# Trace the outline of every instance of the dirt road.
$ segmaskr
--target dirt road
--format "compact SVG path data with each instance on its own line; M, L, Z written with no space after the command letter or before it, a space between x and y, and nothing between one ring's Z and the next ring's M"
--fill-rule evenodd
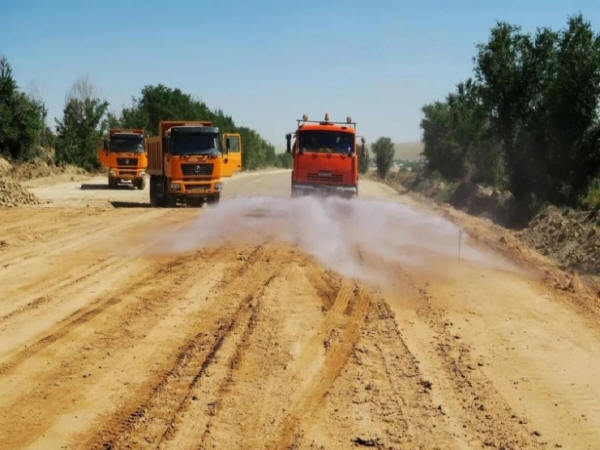
M225 201L215 209L149 209L146 191L104 189L104 177L31 187L46 205L0 210L0 448L350 448L363 446L385 448L600 448L600 325L597 299L580 289L555 289L541 271L516 257L511 261L467 239L458 262L454 225L382 184L361 181L361 200L349 203L291 202L288 171L240 174L225 183ZM463 223L469 230L477 226L480 240L499 242L493 229L479 223ZM333 209L347 222L340 230L331 223ZM339 248L340 243L351 242L351 249Z

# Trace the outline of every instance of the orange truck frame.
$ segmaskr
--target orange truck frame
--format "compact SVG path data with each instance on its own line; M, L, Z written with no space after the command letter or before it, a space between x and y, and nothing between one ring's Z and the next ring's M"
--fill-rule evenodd
M98 149L98 158L101 164L108 168L108 182L109 188L113 189L117 187L118 183L125 182L130 182L139 189L143 190L145 186L145 180L144 176L146 171L148 161L144 148L144 135L143 130L137 129L110 129L108 137L104 139L102 148Z
M321 121L310 121L305 114L302 119L297 120L297 128L295 133L286 134L287 151L293 155L293 168L291 176L291 186L292 196L316 194L331 194L351 198L358 195L358 162L356 148L356 125L349 116L345 122L333 122L329 120L329 115L325 113L325 119ZM294 140L292 145L292 136Z
M161 121L159 125L159 135L145 140L148 156L148 166L147 171L150 176L150 201L153 206L170 206L179 202L200 206L204 203L219 203L222 188L222 176L230 176L237 169L232 164L238 164L236 158L231 158L230 154L239 153L239 165L241 169L241 138L239 134L229 133L221 134L219 127L214 127L210 121Z

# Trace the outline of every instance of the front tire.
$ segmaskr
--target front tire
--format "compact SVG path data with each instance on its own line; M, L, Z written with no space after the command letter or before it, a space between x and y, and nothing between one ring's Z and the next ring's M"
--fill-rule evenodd
M219 193L212 196L207 199L207 203L210 205L214 204L218 204L220 201L220 193Z
M108 183L109 189L115 189L118 187L117 182L118 181L114 178L109 176L108 179Z
M139 190L144 190L145 188L145 177L144 179L143 177L136 180L135 185Z

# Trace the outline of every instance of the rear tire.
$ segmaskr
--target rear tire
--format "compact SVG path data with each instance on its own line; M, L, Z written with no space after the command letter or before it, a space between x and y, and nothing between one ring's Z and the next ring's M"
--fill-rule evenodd
M150 186L149 190L150 202L153 207L163 207L165 204L165 186L164 177L158 176L150 176Z

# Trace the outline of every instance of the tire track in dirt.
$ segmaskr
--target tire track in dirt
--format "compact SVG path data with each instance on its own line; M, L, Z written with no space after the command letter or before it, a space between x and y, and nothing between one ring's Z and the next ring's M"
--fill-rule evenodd
M430 361L434 362L433 371L426 374L427 380L437 392L442 394L439 407L443 414L450 416L454 425L453 429L456 438L461 439L468 447L477 446L508 448L539 448L545 446L519 417L504 399L502 395L480 369L481 364L473 359L469 345L461 341L461 337L453 332L451 322L445 318L445 310L439 306L433 307L426 283L421 287L411 280L411 290L416 291L418 296L417 316L429 327L431 347L428 351L433 355ZM459 433L455 427L458 423L463 428Z
M382 296L374 291L371 295L371 305L350 359L330 389L322 404L313 414L311 420L295 438L294 445L301 448L319 448L324 447L346 448L357 446L365 446L381 448L456 448L460 446L447 430L443 416L433 403L421 373L419 363L407 348L392 312Z
M247 323L243 318L252 311L253 298L242 293L253 287L265 282L260 271L255 270L254 265L265 251L258 247L248 251L232 251L235 258L234 268L229 269L224 279L211 288L207 296L208 302L203 309L207 316L201 321L203 331L196 334L183 345L174 363L148 392L142 400L137 396L131 399L125 407L106 420L104 430L88 442L91 447L116 448L153 444L155 446L169 439L177 429L178 416L184 411L191 400L192 392L196 385L204 380L207 370L214 365L216 357L220 358L222 347L231 337L233 331ZM222 254L215 259L222 259Z
M303 379L294 396L289 401L289 412L283 422L281 432L275 434L282 436L277 441L267 445L271 448L289 448L294 441L299 424L308 421L315 409L319 407L323 398L345 365L359 337L359 332L370 304L370 298L366 292L354 282L344 282L339 291L321 326L305 346L302 353L295 363L296 367L291 369L290 381ZM324 345L326 352L322 361L315 357ZM307 376L307 372L314 375Z
M3 255L2 264L3 269L0 276L5 277L10 277L26 268L28 264L42 256L49 259L59 257L66 252L78 248L85 248L89 246L95 241L101 241L105 237L105 242L109 242L114 235L127 229L164 215L166 211L158 210L147 210L142 213L133 216L121 217L117 220L107 221L100 218L88 222L87 218L73 226L69 226L68 233L57 233L49 240L39 241L20 250L15 256Z
M171 425L163 434L158 444L158 448L180 448L188 446L198 438L196 431L204 430L197 442L202 445L210 439L211 428L220 413L220 405L224 397L228 395L231 385L235 382L234 375L245 352L249 350L249 340L256 329L261 306L261 300L265 291L277 275L273 274L264 281L255 294L248 296L240 305L231 323L231 327L221 342L219 359L216 363L217 367L213 367L209 380L204 372L202 377L197 377L188 394L173 417ZM197 401L199 397L192 393L199 390L201 384L201 390L215 392L213 399L208 401L206 413L203 418L196 417L190 410L190 400ZM193 429L186 425L193 421L195 426ZM184 417L184 413L189 413Z
M14 308L0 316L0 325L8 320L37 308L43 304L49 302L55 297L67 294L70 289L76 287L77 290L85 289L88 285L88 283L91 278L117 271L125 265L125 263L118 264L119 258L115 257L105 257L94 261L92 265L72 267L71 270L64 273L64 278L58 278L50 274L46 277L14 290L20 294L12 297L10 307ZM23 291L29 293L29 295L24 294Z
M3 361L0 376L2 383L2 411L20 412L21 421L12 414L0 414L0 429L12 431L9 442L19 445L36 437L36 430L43 431L67 412L72 405L62 403L63 389L68 385L74 404L82 399L76 394L92 381L87 381L88 373L110 374L118 370L119 361L157 326L165 316L178 309L186 293L199 281L190 276L190 269L207 256L204 252L204 257L194 254L157 264L150 268L146 277L107 296L99 298L62 321L53 328L50 333ZM31 385L38 395L32 398L24 386ZM55 410L49 409L52 404L58 405ZM143 382L145 377L141 377L137 382ZM167 333L163 338L170 339ZM153 346L156 342L145 344Z
M105 233L95 231L99 225L85 220L85 238L82 243L81 236L72 236L74 246L57 257L42 250L37 257L29 261L24 276L15 277L0 270L0 284L4 279L6 296L4 302L0 301L0 355L26 342L75 311L88 301L90 297L97 296L133 279L139 278L146 267L142 257L144 250L154 246L154 239L140 239L139 224L120 219L114 221L122 233L133 237L112 236L113 232L108 230L110 240ZM159 227L167 227L170 232L175 232L187 223L169 216ZM125 241L125 245L117 248L118 241ZM110 247L107 255L107 239ZM90 249L90 244L98 247Z
M49 333L36 341L30 344L24 349L15 353L7 358L4 362L0 363L0 375L4 375L13 370L30 357L43 350L50 345L66 336L78 327L84 325L100 314L104 313L107 309L120 303L127 298L129 292L135 292L140 289L149 285L151 281L170 271L176 263L170 263L165 267L161 267L156 270L152 270L145 277L138 281L122 288L118 291L107 297L100 297L73 312L68 316L58 322Z

